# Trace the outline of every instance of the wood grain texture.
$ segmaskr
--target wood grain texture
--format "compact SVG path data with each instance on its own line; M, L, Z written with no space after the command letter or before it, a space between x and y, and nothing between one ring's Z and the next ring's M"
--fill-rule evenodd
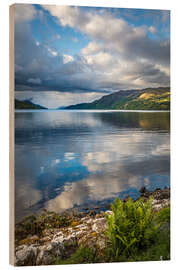
M9 119L10 141L10 145L9 150L10 148L9 157L9 177L10 175L9 182L9 208L10 206L9 213L9 261L11 265L14 265L14 230L15 220L14 216L15 212L14 210L15 208L14 191L15 193L14 172L14 5L11 5L9 9L9 46L10 50L9 55L9 88L10 86L9 93L10 98L9 101Z

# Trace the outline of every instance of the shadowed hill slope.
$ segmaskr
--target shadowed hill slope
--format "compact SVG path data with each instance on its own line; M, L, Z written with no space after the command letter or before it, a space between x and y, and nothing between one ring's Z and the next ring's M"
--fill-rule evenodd
M32 103L31 101L27 100L22 101L15 99L15 109L48 109L44 107L37 104Z

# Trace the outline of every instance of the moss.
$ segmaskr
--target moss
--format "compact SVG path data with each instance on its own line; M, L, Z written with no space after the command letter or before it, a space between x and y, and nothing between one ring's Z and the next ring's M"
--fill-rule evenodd
M15 243L16 245L20 245L20 241L25 239L30 235L36 235L40 237L43 236L47 229L49 230L50 229L61 228L69 226L72 222L70 218L66 215L62 216L58 214L46 212L45 211L40 214L41 215L36 216L32 215L25 218L20 222L16 224L15 231Z
M97 232L92 232L91 236L92 234L92 237L96 237L97 236Z
M71 223L71 227L74 227L80 224L79 221L74 221Z
M19 245L24 245L33 244L39 241L39 237L37 236L32 237L28 238L28 237L19 241Z

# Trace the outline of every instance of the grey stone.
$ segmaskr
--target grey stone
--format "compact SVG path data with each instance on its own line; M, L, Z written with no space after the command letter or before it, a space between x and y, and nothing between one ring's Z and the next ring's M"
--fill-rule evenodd
M15 255L15 264L18 266L23 266L36 265L36 259L38 252L38 251L37 247L31 246L33 245L29 246L25 246L25 244L22 249L18 250Z

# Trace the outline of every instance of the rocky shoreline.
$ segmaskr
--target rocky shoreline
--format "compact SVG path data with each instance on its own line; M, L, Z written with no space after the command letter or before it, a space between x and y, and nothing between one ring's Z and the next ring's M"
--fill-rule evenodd
M83 246L89 247L94 250L98 250L102 255L106 248L108 239L106 234L107 226L106 216L112 214L112 211L108 210L99 212L92 210L85 213L64 213L64 215L60 215L56 213L49 212L44 209L43 213L38 216L31 216L26 218L20 223L16 224L15 233L15 266L40 265L46 265L53 264L57 258L62 260L68 258L76 251L78 247ZM144 187L140 189L141 196L139 197L146 200L152 196L152 204L154 211L158 211L161 209L170 205L170 189L168 188L161 189L159 188L153 191L148 191ZM124 203L128 200L128 197L123 199Z

